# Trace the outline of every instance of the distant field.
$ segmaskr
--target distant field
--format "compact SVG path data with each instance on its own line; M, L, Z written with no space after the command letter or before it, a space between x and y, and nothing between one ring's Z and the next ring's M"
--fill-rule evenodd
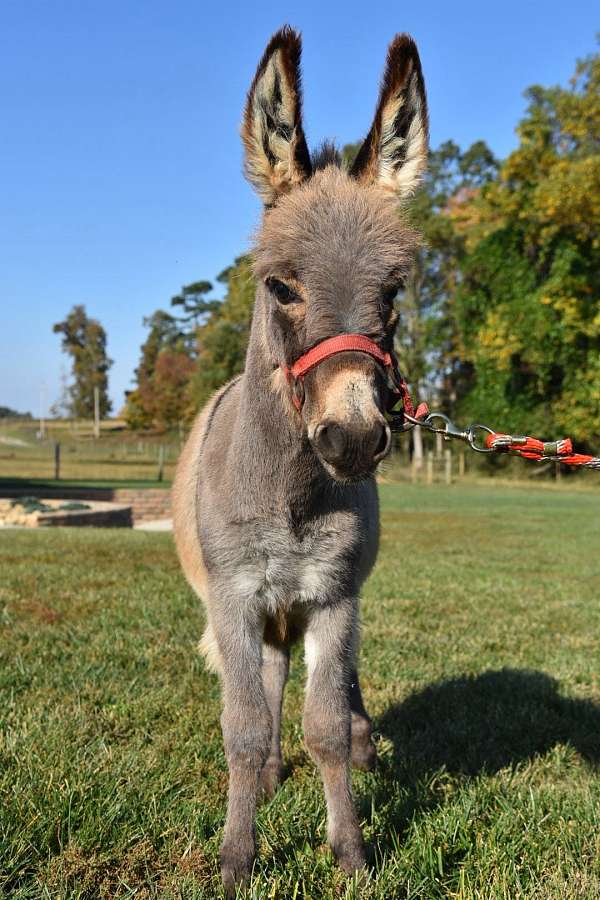
M104 422L99 439L94 439L91 422L77 422L71 423L50 421L45 427L45 437L40 440L38 436L39 425L37 421L24 422L0 420L0 478L27 478L54 479L55 442L60 442L60 476L62 481L81 481L94 482L137 481L156 482L158 477L160 447L164 455L163 480L171 481L180 447L180 438L173 435L139 434L126 430L123 424L116 421Z
M259 851L251 897L318 900L360 896L369 900L501 900L594 900L600 897L600 519L597 493L471 487L431 488L391 485L383 487L383 523L381 560L364 591L362 673L366 702L375 720L380 766L376 773L354 775L355 791L370 855L370 877L360 894L342 876L325 847L325 812L321 786L302 743L300 722L304 671L300 651L295 654L287 696L283 747L289 775L275 799L261 808L258 820ZM219 726L219 688L195 651L204 619L178 568L169 534L72 530L52 533L0 532L0 895L12 900L126 898L197 900L220 897L217 856L225 808L226 771Z

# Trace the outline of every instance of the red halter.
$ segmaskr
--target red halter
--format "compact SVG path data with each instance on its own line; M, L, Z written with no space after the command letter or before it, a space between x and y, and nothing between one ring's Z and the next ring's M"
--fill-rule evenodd
M307 373L325 360L339 353L350 351L365 353L377 361L385 371L391 394L387 410L391 412L401 398L405 413L411 416L415 415L407 384L398 371L397 361L394 355L381 349L376 343L364 335L356 334L342 334L323 341L302 355L289 367L282 363L281 368L292 389L292 399L295 407L300 413L304 401L303 380ZM298 385L303 389L299 392Z

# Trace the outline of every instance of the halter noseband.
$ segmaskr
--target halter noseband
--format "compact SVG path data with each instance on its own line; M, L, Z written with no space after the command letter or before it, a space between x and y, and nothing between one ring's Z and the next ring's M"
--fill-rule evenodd
M356 334L342 334L322 341L301 356L289 367L281 363L281 368L292 390L292 400L299 413L304 403L304 393L303 380L307 373L327 359L339 353L351 351L364 353L372 357L383 368L390 393L386 411L390 414L401 399L403 412L414 417L415 413L406 381L400 374L395 354L383 350L373 341L364 335Z

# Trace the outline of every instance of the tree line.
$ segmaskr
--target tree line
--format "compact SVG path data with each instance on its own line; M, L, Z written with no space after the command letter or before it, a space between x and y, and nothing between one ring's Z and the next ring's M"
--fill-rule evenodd
M569 434L585 445L597 444L600 436L600 53L579 62L568 87L532 87L526 92L527 108L517 128L518 146L503 162L496 159L483 140L464 150L450 140L431 152L428 175L407 213L424 238L412 275L396 299L400 318L396 347L402 369L416 396L462 420L483 421L501 428L547 436ZM186 285L171 301L170 311L160 309L144 320L148 333L135 374L135 387L127 396L124 415L132 428L169 429L188 422L216 388L243 369L255 290L250 256L240 256L216 279L225 295L218 301L209 280ZM103 386L110 361L106 358L105 340L93 319L88 322L90 349L81 345L81 313L56 326L76 366L93 367L93 378ZM72 400L83 410L89 408L89 390L83 385L73 389ZM343 157L350 161L358 148L352 144L344 148ZM103 411L109 407L104 386Z
M27 412L23 413L6 406L0 406L0 419L6 419L10 418L21 419L31 419L32 417L31 413Z

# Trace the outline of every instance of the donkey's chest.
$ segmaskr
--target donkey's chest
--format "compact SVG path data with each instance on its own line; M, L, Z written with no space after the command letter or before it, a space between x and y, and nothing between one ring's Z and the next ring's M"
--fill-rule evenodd
M359 526L354 517L344 517L344 521L337 521L300 536L284 526L255 525L244 529L227 566L230 577L237 592L249 599L254 598L269 612L287 608L299 603L323 602L335 595L347 591L362 543Z

